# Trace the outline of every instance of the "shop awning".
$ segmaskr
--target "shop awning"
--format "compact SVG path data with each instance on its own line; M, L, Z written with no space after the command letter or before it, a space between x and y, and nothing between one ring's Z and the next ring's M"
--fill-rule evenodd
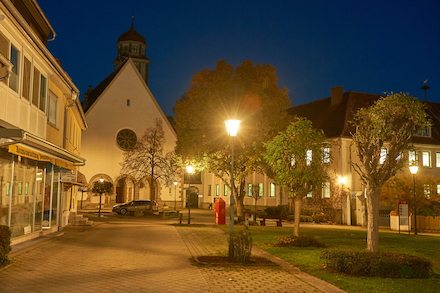
M8 147L9 152L40 161L46 161L67 169L73 169L77 166L84 166L86 161L85 159L39 137L21 129L10 129L0 128L0 147L3 146Z

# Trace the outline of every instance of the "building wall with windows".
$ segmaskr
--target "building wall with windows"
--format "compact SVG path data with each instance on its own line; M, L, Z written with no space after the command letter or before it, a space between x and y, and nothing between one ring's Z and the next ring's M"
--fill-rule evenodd
M359 162L355 148L352 144L351 133L356 132L350 122L358 109L371 106L381 95L376 95L351 91L344 93L342 85L332 88L330 97L302 105L293 107L289 110L289 114L304 117L312 121L314 128L322 129L332 143L331 153L332 159L330 170L330 197L338 200L336 207L342 210L342 223L352 225L366 225L365 187L359 176L352 167L353 162ZM415 163L420 167L417 176L421 181L424 177L440 178L440 122L438 118L440 113L440 103L425 102L427 114L433 123L432 127L424 129L413 136L414 151L403 155L403 159L408 161L408 167ZM436 192L440 189L439 185L425 187L425 194ZM399 174L409 176L409 168L403 168ZM385 146L381 154L381 159L385 159L388 151Z
M0 15L4 16L0 22L0 179L0 224L10 226L12 232L13 242L23 241L51 231L56 231L67 225L70 213L76 211L76 201L69 199L76 197L77 185L77 167L85 163L85 159L80 156L81 131L87 127L81 104L76 102L78 90L60 64L51 54L47 47L48 40L56 36L53 28L36 1L28 0L14 1L0 0ZM51 96L56 99L56 104L50 101Z

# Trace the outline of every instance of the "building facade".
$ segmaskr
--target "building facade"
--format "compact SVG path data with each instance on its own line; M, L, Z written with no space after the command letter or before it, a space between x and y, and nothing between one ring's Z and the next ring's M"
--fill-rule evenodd
M344 93L342 85L332 88L330 97L291 108L289 114L306 118L312 121L314 127L323 130L326 135L332 142L331 154L333 158L330 174L333 180L324 186L323 194L327 194L331 198L338 198L338 205L342 210L342 224L366 226L365 188L359 176L352 167L354 162L358 162L358 158L352 143L352 134L356 131L351 122L358 109L372 106L375 101L380 98L380 95L369 94L352 91ZM432 121L432 127L413 135L412 140L415 150L409 154L408 167L416 163L419 167L418 177L421 181L425 177L440 178L440 103L425 102L427 115ZM424 196L429 196L429 193L438 193L440 185L431 186ZM410 176L409 168L403 168L400 174ZM382 207L384 214L389 214L390 207ZM385 159L388 150L384 147L382 155Z
M13 1L1 0L0 5L0 225L7 225L11 229L13 242L25 241L48 232L58 231L68 224L70 213L76 211L76 196L78 188L78 165L85 165L85 159L80 155L81 133L87 126L82 108L77 100L79 92L71 79L47 48L48 41L53 40L57 35L36 1L32 0Z

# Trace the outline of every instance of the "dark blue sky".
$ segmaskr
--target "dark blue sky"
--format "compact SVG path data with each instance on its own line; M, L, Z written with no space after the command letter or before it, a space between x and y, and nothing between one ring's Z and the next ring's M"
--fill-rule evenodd
M116 43L119 36L130 29L133 14L135 29L147 39L147 56L151 59L149 73L149 86L165 113L171 116L174 103L188 90L193 75L205 68L214 69L217 61L222 59L237 67L244 60L251 60L255 63L270 64L277 68L280 88L286 86L293 106L328 97L332 86L343 85L345 92L350 90L376 94L387 92L407 92L424 100L421 82L429 78L427 96L428 100L440 102L440 0L371 0L367 1L317 0L158 0L154 1L140 0L113 1L103 0L86 0L66 1L38 0L40 5L57 33L57 38L48 45L53 55L58 58L79 89L84 93L90 84L94 87L113 71L113 63L117 53Z

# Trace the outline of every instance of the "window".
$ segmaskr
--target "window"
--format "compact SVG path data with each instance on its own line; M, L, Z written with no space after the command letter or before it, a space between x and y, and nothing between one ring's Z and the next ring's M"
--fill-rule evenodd
M414 135L417 136L426 137L430 137L431 135L430 136L431 131L429 130L431 130L429 126L425 126L425 127L418 129Z
M322 193L323 198L328 198L332 197L330 195L330 184L329 182L325 182L323 186Z
M437 185L437 194L440 194L440 185Z
M41 75L40 76L40 90L39 97L40 95L39 102L39 109L43 111L45 111L47 96L47 80L45 76Z
M418 165L417 158L417 152L415 151L409 151L409 166L414 165Z
M127 99L126 104L128 106L130 106L130 99Z
M429 184L424 184L424 193L425 197L430 198L431 196L431 188Z
M263 183L259 183L258 188L259 186L259 195L261 198L264 194Z
M306 197L308 198L312 198L312 192L310 191L307 195Z
M57 98L52 92L49 96L48 111L48 122L56 126L57 120Z
M423 151L422 154L422 163L423 167L431 167L431 152L429 151Z
M312 154L313 154L312 150L307 150L306 155L306 165L309 166L311 165L312 161L312 156L313 158Z
M220 188L219 184L216 184L215 187L215 196L219 196L220 194Z
M252 184L248 184L247 192L248 196L252 196Z
M211 196L211 186L209 183L208 188L208 196Z
M437 152L436 155L436 167L440 167L440 152Z
M324 148L323 151L323 163L330 163L330 148Z
M276 192L275 185L274 183L270 183L270 192L269 196L271 197L275 197Z
M10 61L13 65L9 80L9 87L16 92L18 92L19 76L19 52L11 43L10 57Z
M223 195L226 196L228 195L228 186L227 185L223 185Z
M295 156L293 153L291 156L291 166L294 166L296 162Z
M384 163L387 157L387 148L382 148L381 150L379 163L382 164Z
M26 99L27 100L29 100L30 96L30 90L31 70L31 62L26 58L24 58L23 72L22 89L22 97Z
M119 131L116 138L117 144L121 149L125 151L130 150L134 148L137 142L137 137L133 130L128 129L124 129L120 131Z

